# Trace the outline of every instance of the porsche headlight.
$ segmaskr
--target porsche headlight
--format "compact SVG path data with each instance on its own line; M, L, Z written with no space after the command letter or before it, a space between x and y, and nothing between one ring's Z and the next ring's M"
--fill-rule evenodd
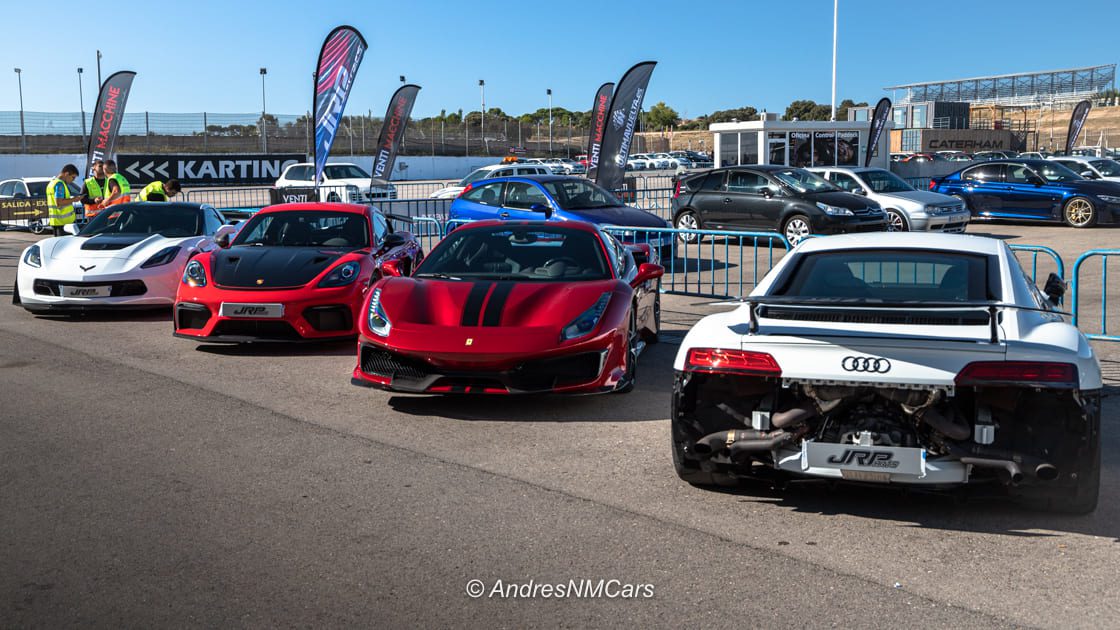
M831 216L852 216L855 214L849 209L817 202L816 206L822 210L827 214Z
M604 313L609 303L611 292L604 292L592 306L563 328L561 335L561 341L566 341L584 336L592 332Z
M24 263L32 267L40 268L42 264L40 247L37 245L32 245L27 251L24 256Z
M323 288L345 286L354 282L358 276L360 269L360 264L356 261L351 261L338 266L333 269L319 282L317 286Z
M192 260L187 265L182 280L183 284L193 287L205 287L207 284L206 272L200 262L196 260Z
M387 337L391 328L391 324L380 301L381 295L381 289L377 288L373 292L370 299L367 320L370 330L375 334L383 337Z
M165 265L173 261L177 256L181 249L179 246L171 246L163 249L158 252L141 265L141 268L150 268Z

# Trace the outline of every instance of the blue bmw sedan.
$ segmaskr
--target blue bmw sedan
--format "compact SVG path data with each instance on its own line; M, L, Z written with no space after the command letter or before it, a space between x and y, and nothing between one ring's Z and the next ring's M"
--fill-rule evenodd
M584 178L565 176L524 176L497 178L468 186L450 206L449 214L451 219L479 220L486 219L521 220L541 220L548 214L551 220L570 220L590 222L602 226L620 226L644 228L670 228L666 221L649 212L627 206L607 190ZM635 232L625 234L613 233L622 242L667 246L671 244L671 234Z
M1120 217L1120 182L1089 180L1061 165L1048 160L1023 160L1013 159L993 161L972 165L944 177L931 179L930 190L956 197L964 201L974 217L980 218L1053 221L1062 221L1071 226L1081 228L1101 223L1111 223Z

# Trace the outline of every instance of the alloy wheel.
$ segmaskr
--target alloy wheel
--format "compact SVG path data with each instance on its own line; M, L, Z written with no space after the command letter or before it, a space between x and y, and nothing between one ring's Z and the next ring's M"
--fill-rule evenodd
M1082 227L1091 223L1093 216L1094 209L1091 203L1084 199L1077 198L1070 201L1067 205L1065 211L1067 220L1071 226Z
M811 233L808 223L800 217L796 217L787 222L784 232L787 240L792 246L797 244Z

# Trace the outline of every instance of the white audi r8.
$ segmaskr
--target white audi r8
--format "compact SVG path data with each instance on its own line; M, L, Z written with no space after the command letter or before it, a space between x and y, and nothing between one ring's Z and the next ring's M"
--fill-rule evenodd
M70 235L42 240L24 250L19 259L13 302L33 312L42 312L110 308L147 308L172 305L187 260L196 253L213 249L218 238L227 238L237 231L211 206L189 203L139 202L115 206L100 213L78 232L74 225L65 226Z
M1011 495L1034 507L1077 513L1095 510L1100 478L1101 367L1087 339L1056 310L1065 286L1053 273L1042 292L1032 283L1005 242L988 238L943 234L878 233L827 237L803 242L784 258L734 310L704 317L687 335L676 358L671 422L674 465L680 477L696 485L731 485L750 477L803 477L875 483L946 487L985 483L1006 487Z

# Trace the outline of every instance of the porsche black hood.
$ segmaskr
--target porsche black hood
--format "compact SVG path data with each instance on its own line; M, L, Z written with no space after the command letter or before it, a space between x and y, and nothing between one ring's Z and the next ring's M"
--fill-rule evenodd
M304 286L347 252L304 247L276 247L238 246L228 249L216 251L212 259L212 273L216 284L228 287L261 288L294 287Z

